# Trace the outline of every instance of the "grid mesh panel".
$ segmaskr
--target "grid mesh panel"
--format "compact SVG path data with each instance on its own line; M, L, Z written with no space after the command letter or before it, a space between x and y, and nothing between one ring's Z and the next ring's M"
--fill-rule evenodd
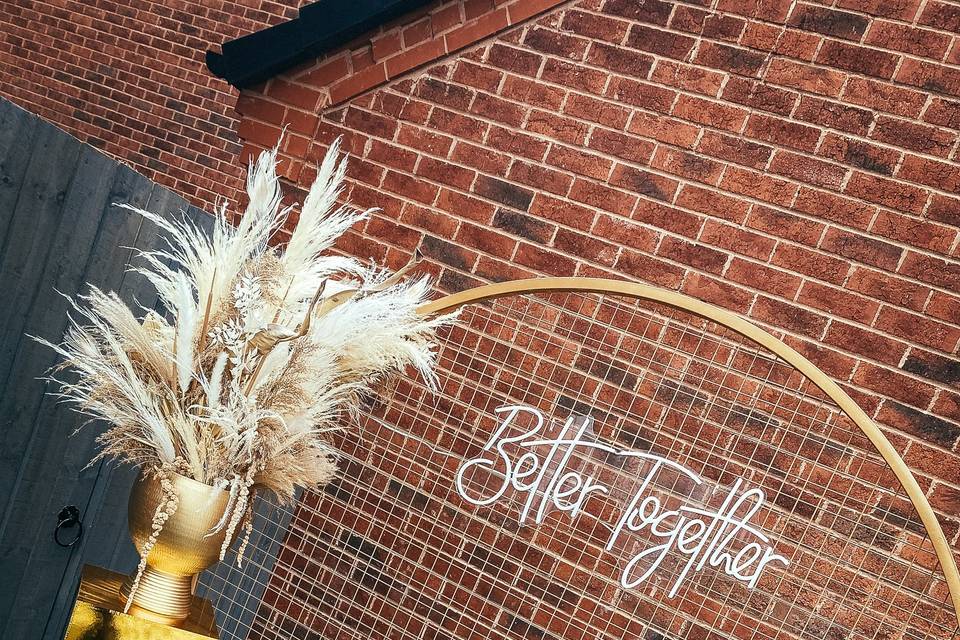
M342 453L340 478L319 494L306 492L292 510L261 509L271 526L259 528L245 569L222 565L202 580L216 604L225 638L560 639L598 638L885 639L958 638L955 616L926 531L893 474L857 426L795 368L723 326L671 308L608 295L578 292L517 295L469 307L441 339L438 393L431 393L420 380L401 379L336 443Z

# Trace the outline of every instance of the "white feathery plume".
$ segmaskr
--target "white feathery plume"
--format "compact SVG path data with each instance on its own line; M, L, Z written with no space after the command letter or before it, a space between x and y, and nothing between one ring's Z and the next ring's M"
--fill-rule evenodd
M210 486L229 487L234 498L222 524L233 532L247 507L251 491L270 491L282 501L292 500L296 486L316 488L331 480L336 469L336 454L327 439L331 431L345 427L344 417L358 412L360 398L387 375L412 366L433 385L435 330L454 316L426 318L416 311L431 292L426 278L402 280L350 257L324 254L346 230L370 214L339 204L346 167L335 142L324 158L285 248L273 247L270 241L288 219L276 174L276 150L263 152L250 168L247 181L248 207L236 227L230 224L225 207L218 209L210 236L189 221L126 207L159 226L166 245L140 254L139 272L152 283L169 314L168 319L149 310L141 322L117 295L93 289L80 299L61 344L48 344L64 359L59 369L75 373L60 381L59 396L83 413L107 423L98 457L114 458L154 470L176 470Z

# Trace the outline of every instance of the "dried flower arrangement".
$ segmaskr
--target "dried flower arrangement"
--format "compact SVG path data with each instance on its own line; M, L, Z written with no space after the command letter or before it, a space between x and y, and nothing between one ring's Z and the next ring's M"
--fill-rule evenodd
M81 412L110 424L97 440L101 448L96 459L111 458L136 465L163 478L173 472L230 492L230 503L217 529L227 527L221 561L257 490L271 492L282 502L291 501L297 486L315 488L332 480L337 464L326 434L341 425L343 414L356 414L365 393L386 375L411 365L432 382L434 330L453 316L426 318L415 312L430 292L428 278L403 279L412 263L394 274L345 256L324 254L341 234L371 213L337 205L346 168L335 142L325 156L284 249L272 248L270 241L287 219L292 209L283 206L276 171L276 151L262 153L247 175L248 207L236 227L230 224L221 206L210 238L187 221L170 221L151 212L126 207L158 225L168 235L166 249L141 253L146 265L138 269L156 289L170 319L149 310L141 322L116 294L94 289L73 304L76 314L60 345L49 344L65 359L58 369L76 373L68 380L60 379L61 396ZM140 575L157 536L177 505L176 494L168 495L155 514L152 537L141 551ZM250 517L238 558L249 536Z

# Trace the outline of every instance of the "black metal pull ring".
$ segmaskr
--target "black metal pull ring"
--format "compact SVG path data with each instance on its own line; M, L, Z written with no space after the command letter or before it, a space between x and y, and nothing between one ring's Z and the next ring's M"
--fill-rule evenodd
M80 519L80 513L77 507L69 505L61 509L57 516L58 520L54 533L54 540L60 547L72 547L79 541L83 533L83 525ZM72 539L66 542L61 539L61 530L73 528L75 525L78 529Z

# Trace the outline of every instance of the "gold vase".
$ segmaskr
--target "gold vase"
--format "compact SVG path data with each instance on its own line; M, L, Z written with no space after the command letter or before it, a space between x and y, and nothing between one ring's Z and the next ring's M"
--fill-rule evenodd
M129 613L171 626L179 626L189 616L196 576L217 561L228 528L223 517L229 505L229 491L209 486L179 474L172 474L170 478L179 499L177 510L166 522L147 558L147 564L133 597ZM128 520L131 537L138 551L142 550L151 535L153 521L158 505L166 500L159 477L141 473L133 485L128 504ZM123 582L120 591L121 601L128 601L135 574ZM223 524L217 531L213 531L218 524Z

